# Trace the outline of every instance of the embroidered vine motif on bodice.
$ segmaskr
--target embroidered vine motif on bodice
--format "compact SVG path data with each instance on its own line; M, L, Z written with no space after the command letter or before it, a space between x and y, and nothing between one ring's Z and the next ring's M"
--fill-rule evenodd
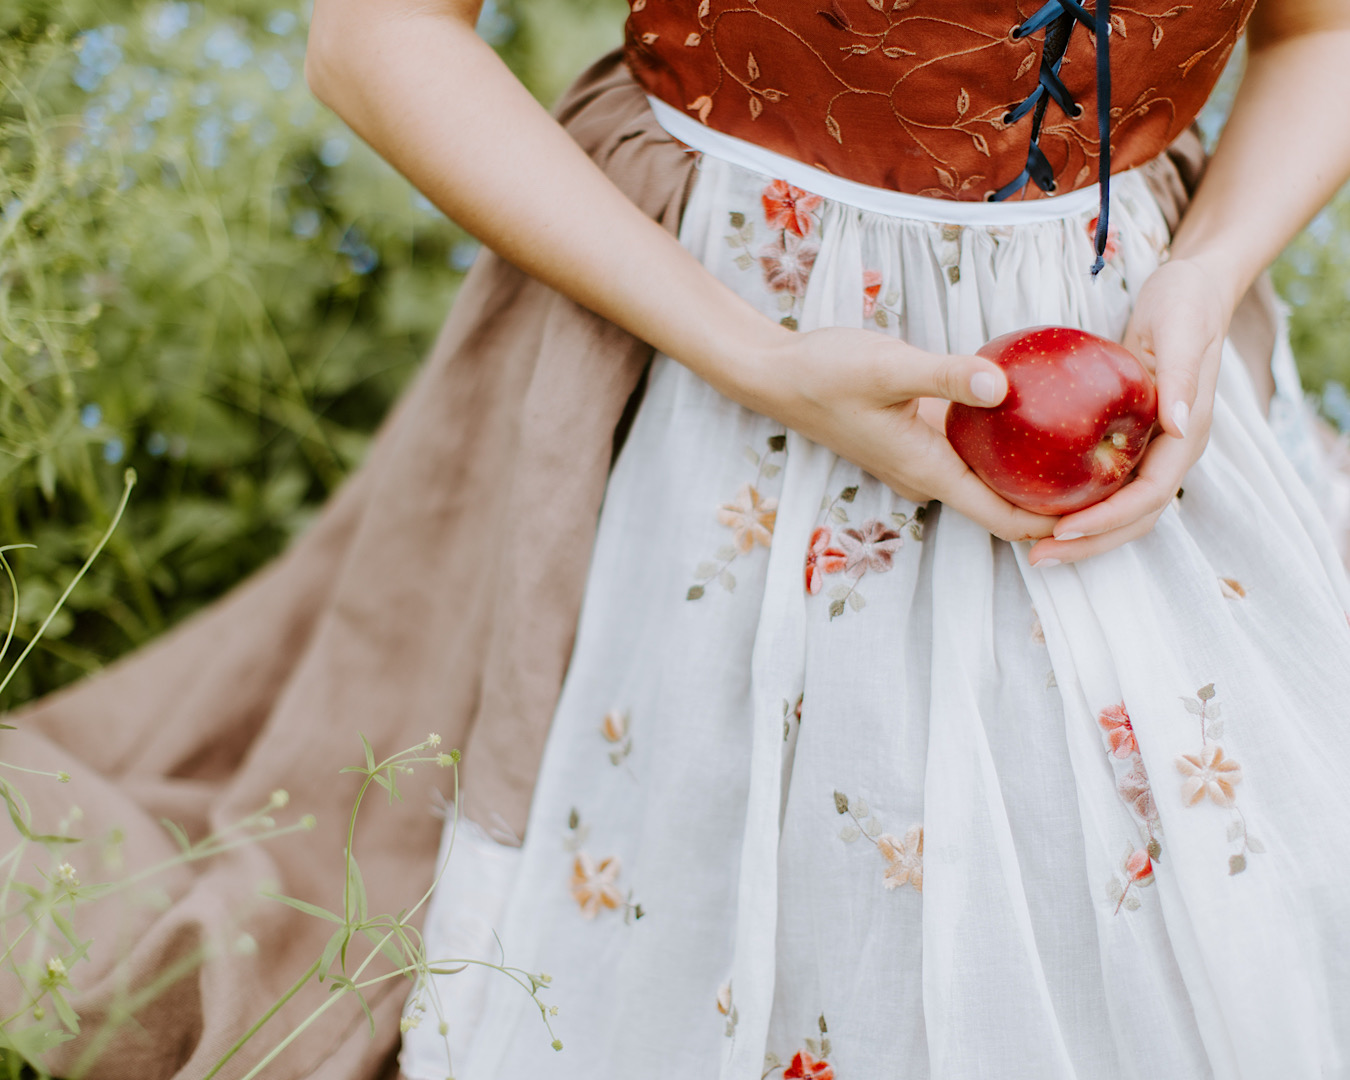
M1004 123L1006 115L1036 87L1045 34L1017 39L1010 32L1041 6L1036 0L632 0L625 53L635 76L648 92L710 126L854 181L926 196L980 201L1018 176L1028 158L1028 125ZM1204 104L1245 25L1256 0L1125 0L1111 6L1112 171L1131 168L1160 153L1194 118ZM1083 110L1076 119L1053 113L1040 133L1040 146L1053 168L1059 194L1095 183L1098 154L1093 33L1081 32L1070 41L1058 75ZM1041 195L1031 184L1022 198Z

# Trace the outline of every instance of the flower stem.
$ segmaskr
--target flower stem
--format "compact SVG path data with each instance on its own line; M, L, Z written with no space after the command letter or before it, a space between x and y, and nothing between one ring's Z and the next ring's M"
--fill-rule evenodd
M136 472L128 467L124 475L124 487L120 501L112 520L92 551L68 585L8 672L0 682L0 694L4 691L24 660L36 645L69 596L107 544L124 514L132 490L136 482Z
M233 1056L297 993L302 989L319 970L321 958L318 958L290 988L236 1041L202 1078L202 1080L212 1080Z

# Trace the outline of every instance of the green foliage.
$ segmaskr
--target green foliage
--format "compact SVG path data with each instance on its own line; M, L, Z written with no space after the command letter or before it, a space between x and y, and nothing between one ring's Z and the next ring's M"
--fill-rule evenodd
M1346 188L1333 203L1321 211L1285 252L1273 269L1276 286L1291 306L1290 328L1291 342L1307 389L1323 394L1324 411L1345 431L1350 431L1350 404L1346 400L1345 387L1350 385L1350 188Z
M143 482L105 561L80 585L11 689L11 705L96 668L200 607L281 550L363 457L371 433L432 341L476 246L311 98L302 76L305 26L295 3L117 5L78 0L59 5L21 0L0 11L0 395L0 537L37 545L14 560L26 585L18 635L24 639L102 527L125 465L135 465ZM482 27L541 94L553 94L600 42L595 28L621 26L608 4L579 0L564 6L562 44L535 13L522 20L490 6Z
M549 1023L558 1010L539 999L551 977L476 958L428 957L416 922L449 863L459 824L459 750L440 751L441 736L432 732L419 744L377 762L370 740L361 735L365 764L339 770L364 777L348 817L346 841L339 853L345 865L341 915L316 904L262 889L261 896L336 926L322 952L299 977L211 1067L202 1080L214 1078L293 997L328 981L318 1005L275 1044L242 1079L252 1080L335 1003L354 997L375 1036L375 1022L364 992L394 978L413 982L410 1005L400 1025L405 1032L420 1024L431 1007L443 1040L449 1031L434 975L455 975L471 964L493 969L514 982L532 998L555 1050L562 1048ZM94 942L77 934L77 911L123 894L156 907L168 902L157 881L176 868L318 825L312 813L283 825L273 816L291 803L285 789L274 790L264 806L195 842L178 822L160 819L178 850L158 862L127 873L121 850L124 835L118 824L92 821L93 835L76 835L85 816L74 804L58 823L37 820L15 777L31 783L70 783L72 776L0 761L0 799L12 825L8 849L0 845L0 976L17 997L17 1008L0 1016L0 1074L18 1080L48 1080L48 1053L82 1033L81 1019L69 1002ZM386 791L391 804L402 799L398 781L425 764L452 771L453 799L446 853L433 882L412 905L396 913L372 912L355 853L356 825L372 782ZM204 942L155 972L148 985L118 989L93 1026L78 1057L65 1069L72 1078L83 1076L108 1053L118 1035L148 1005L194 972L216 949L248 955L258 943L245 932L230 942ZM125 470L121 497L107 528L0 682L2 693L109 542L123 518L136 480L134 469ZM0 649L0 662L8 655L19 605L19 588L6 556L16 545L0 546L0 565L15 597L10 625ZM69 853L92 848L101 848L102 859L81 860L86 867L100 865L102 881L82 881Z

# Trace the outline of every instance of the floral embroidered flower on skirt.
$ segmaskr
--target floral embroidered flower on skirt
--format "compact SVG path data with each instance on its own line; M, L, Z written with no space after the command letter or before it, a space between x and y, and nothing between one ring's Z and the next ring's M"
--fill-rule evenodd
M1026 553L937 504L913 505L829 452L723 398L675 362L660 356L606 495L575 651L539 777L526 841L508 875L490 841L462 829L426 926L429 951L497 959L491 924L511 965L552 976L542 996L564 1050L556 1052L528 992L482 968L417 988L417 1005L446 1019L407 1034L402 1066L412 1080L549 1078L783 1080L1342 1076L1350 1069L1350 846L1343 764L1350 756L1350 592L1319 510L1277 444L1238 357L1226 350L1209 448L1150 535L1081 564L1032 569ZM707 156L682 226L682 242L744 299L789 327L866 326L938 352L972 352L988 338L1032 324L1066 324L1119 339L1138 291L1166 250L1167 228L1138 175L1116 178L1108 268L1089 278L1094 208L1033 222L989 216L960 225L864 212ZM476 902L481 923L475 946L449 937Z

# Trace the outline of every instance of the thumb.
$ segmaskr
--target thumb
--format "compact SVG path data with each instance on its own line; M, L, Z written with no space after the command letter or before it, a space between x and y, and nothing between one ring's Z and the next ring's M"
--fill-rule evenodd
M1183 438L1187 435L1191 411L1195 401L1197 389L1197 374L1187 369L1176 370L1163 368L1159 371L1157 387L1158 393L1159 423L1168 434Z
M897 389L905 398L924 397L937 397L986 409L1000 404L1007 394L1008 386L1005 374L997 364L978 356L943 356L930 353L919 353L897 370Z
M1204 350L1201 342L1187 340L1159 343L1153 335L1127 335L1125 344L1144 364L1154 376L1158 398L1158 417L1160 425L1167 434L1180 438L1186 438L1191 412L1197 396L1201 363Z

